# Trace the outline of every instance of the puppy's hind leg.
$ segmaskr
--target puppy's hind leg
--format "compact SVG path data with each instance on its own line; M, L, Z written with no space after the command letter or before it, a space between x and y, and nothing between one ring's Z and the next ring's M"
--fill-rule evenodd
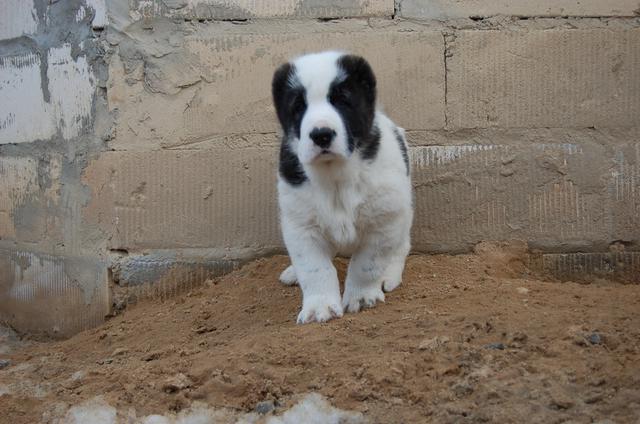
M404 271L406 258L410 250L410 243L407 236L407 239L403 246L393 253L389 263L382 277L384 292L389 292L395 289L401 284L403 271Z
M285 269L281 274L279 278L280 282L285 285L291 286L297 284L297 277L293 265L291 265Z

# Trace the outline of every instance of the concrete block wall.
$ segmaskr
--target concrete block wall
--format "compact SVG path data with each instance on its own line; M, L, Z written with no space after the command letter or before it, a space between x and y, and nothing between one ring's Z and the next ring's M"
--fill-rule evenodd
M53 2L34 0L7 0L2 2L0 17L0 319L22 331L62 336L102 322L111 308L108 281L109 260L101 251L104 235L83 223L82 210L89 199L89 189L81 183L81 177L89 157L107 149L104 133L111 125L104 94L107 80L107 66L104 56L105 47L101 35L106 24L106 10L103 0Z
M426 252L465 252L482 240L520 239L544 256L544 270L561 269L564 275L604 266L630 277L640 273L636 252L640 250L640 28L638 5L626 0L557 2L413 0L338 1L316 0L274 2L233 0L80 0L61 2L8 0L0 21L0 316L21 330L64 336L100 322L133 293L175 292L233 268L248 258L282 250L275 197L275 176L278 129L270 97L272 71L281 63L301 53L328 48L348 50L367 56L380 80L379 99L386 112L408 131L416 194L414 250Z

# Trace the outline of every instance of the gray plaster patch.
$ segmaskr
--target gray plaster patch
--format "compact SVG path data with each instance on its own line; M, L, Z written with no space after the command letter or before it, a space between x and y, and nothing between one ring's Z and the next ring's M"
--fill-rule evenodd
M212 4L201 2L196 4L192 16L189 16L193 19L231 20L237 20L250 19L253 15L247 10L232 4Z
M107 266L102 260L88 257L51 255L24 249L0 248L0 321L6 321L20 332L32 332L56 337L71 335L83 329L89 328L101 323L108 311L107 274Z
M123 286L136 286L156 283L167 277L172 270L178 270L179 274L186 275L188 274L202 282L208 278L228 273L238 266L239 261L233 260L202 258L181 258L175 253L163 253L159 254L141 255L132 256L121 260L114 275L118 285Z
M350 17L362 14L363 5L361 1L357 0L347 0L343 1L329 0L300 0L296 8L294 15L299 16L311 16L319 18Z
M253 16L251 12L229 1L197 1L192 4L183 0L155 0L149 1L135 0L130 3L129 7L136 17L146 20L162 17L169 17L187 20L243 20L251 18Z

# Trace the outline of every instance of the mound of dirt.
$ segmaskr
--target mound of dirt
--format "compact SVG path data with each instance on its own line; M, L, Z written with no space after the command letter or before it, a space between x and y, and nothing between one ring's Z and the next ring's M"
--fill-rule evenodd
M70 409L96 398L114 409L123 424L154 414L177 416L196 405L254 414L264 417L281 414L310 392L322 394L334 407L360 413L371 423L478 422L637 422L640 418L640 286L603 283L589 285L552 283L532 277L512 252L498 254L484 246L474 255L409 257L402 287L387 295L386 304L324 324L296 325L295 320L301 301L299 288L280 285L278 275L289 264L285 256L259 260L184 296L166 301L148 299L97 328L60 342L32 343L0 356L7 364L0 371L0 422L15 424L63 422ZM344 279L345 261L338 261L340 275Z

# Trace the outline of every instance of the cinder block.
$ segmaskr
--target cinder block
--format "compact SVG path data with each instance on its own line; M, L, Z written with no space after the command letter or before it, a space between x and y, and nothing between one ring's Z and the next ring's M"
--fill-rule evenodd
M62 168L60 155L48 154L39 156L0 157L0 240L10 240L38 244L39 248L50 247L57 244L64 244L66 248L75 248L77 243L71 243L72 234L76 234L79 222L75 218L73 203L70 196L65 197L66 203L62 206L63 189L65 185L61 178Z
M632 127L640 124L640 29L620 30L599 29L583 30L558 30L525 31L467 30L456 32L455 39L447 48L450 56L447 60L447 113L449 126L453 128L481 128L492 127L515 128L550 127Z
M639 6L636 0L545 0L539 1L517 0L494 0L490 1L482 0L397 0L399 13L402 17L411 18L445 20L450 19L473 17L488 17L498 15L504 15L530 17L584 16L588 17L627 16L634 16L638 14Z
M33 34L37 31L39 20L34 4L34 0L3 0L2 5L2 13L0 13L0 40L15 38L25 35Z
M590 281L600 278L633 284L638 284L640 272L640 252L626 251L615 251L611 252L599 252L551 253L530 255L527 264L529 269L546 277L550 276L563 281L571 280L576 281Z
M193 249L153 251L140 255L134 254L121 258L113 268L114 292L114 304L117 309L128 304L133 304L143 299L162 299L176 296L191 291L205 282L230 272L238 268L243 261L236 259L222 258L214 248L212 257L210 250L193 252Z
M444 68L443 37L439 32L420 30L407 24L373 30L361 22L343 22L329 28L324 24L311 22L307 25L286 27L281 24L252 26L253 33L229 33L214 29L202 29L203 32L187 37L179 49L167 47L171 54L153 57L159 47L151 45L144 51L144 64L136 59L138 53L131 53L130 46L121 45L121 55L110 64L109 107L118 110L117 138L109 144L116 150L132 149L142 150L191 144L223 134L273 133L279 130L271 98L271 79L277 66L302 53L332 48L346 50L363 55L371 62L379 80L379 100L388 114L406 129L431 129L444 127ZM146 49L146 41L131 47Z
M32 158L24 158L0 157L0 239L15 239L16 233L14 218L16 211L24 204L25 200L32 196L39 191L37 165L36 159Z
M613 168L608 188L609 198L608 207L612 221L606 223L612 227L612 239L622 242L631 242L639 243L638 234L640 227L640 143L624 143L614 148Z
M101 323L110 310L107 275L107 266L99 260L91 258L51 255L11 248L0 248L0 320L8 323L18 331L57 337L70 336L82 330L93 327Z
M312 18L337 18L367 16L392 16L394 12L394 0L351 0L347 1L329 0L286 0L282 1L254 0L194 0L190 1L182 0L172 1L150 0L135 0L130 2L130 14L134 20L163 16L191 20L241 20L255 18L307 17Z
M277 216L276 193L276 149L270 150L253 149L231 150L218 149L205 151L111 152L104 153L96 160L90 163L84 175L84 181L91 188L92 198L83 213L88 224L100 226L110 236L109 247L113 249L135 250L149 248L188 248L211 247L225 249L265 248L281 245Z
M420 146L411 149L416 201L416 216L413 229L413 246L419 251L466 251L479 241L520 239L546 250L568 250L597 246L606 246L624 234L624 240L637 244L640 240L640 227L638 223L636 186L631 188L632 182L637 182L637 168L628 165L623 173L612 172L611 165L614 156L620 155L596 144L583 145L571 144Z
M29 142L50 139L60 131L64 139L70 139L80 134L91 120L93 99L95 94L95 83L92 70L84 56L71 57L71 44L65 44L60 47L50 48L47 52L45 73L42 72L43 60L38 53L27 53L15 56L0 57L0 76L2 99L0 103L0 144Z

